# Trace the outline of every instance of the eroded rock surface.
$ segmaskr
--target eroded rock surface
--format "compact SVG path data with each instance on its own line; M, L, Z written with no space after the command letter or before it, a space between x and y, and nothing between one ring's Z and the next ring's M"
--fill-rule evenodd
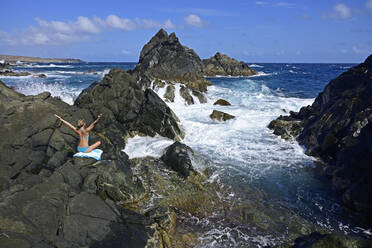
M343 199L346 204L364 216L368 216L364 221L371 223L372 203L372 120L372 79L372 54L364 62L350 69L328 83L324 89L317 97L311 106L303 107L298 113L292 112L286 117L280 117L271 123L270 127L274 129L274 133L287 137L291 135L297 138L300 144L305 145L307 154L321 158L327 165L327 173L332 179L333 184L343 192Z

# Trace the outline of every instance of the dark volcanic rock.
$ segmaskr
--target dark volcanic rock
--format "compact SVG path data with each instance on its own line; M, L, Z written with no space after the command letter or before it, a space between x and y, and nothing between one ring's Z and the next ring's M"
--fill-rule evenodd
M372 90L372 55L367 58L365 62L348 70L335 79L331 80L325 88L317 97L311 106L303 107L299 113L293 113L286 120L300 123L303 129L297 138L300 143L306 146L306 153L315 156L319 157L331 167L333 172L332 177L333 183L345 193L343 198L346 204L355 209L368 215L371 221L372 205L372 162L372 96L370 93ZM279 121L284 118L278 118Z
M172 139L179 140L183 138L183 133L179 125L178 119L171 109L150 89L143 91L133 76L120 69L113 69L99 82L93 84L82 92L76 100L75 105L79 107L88 109L95 114L103 113L103 117L96 128L116 146L121 149L125 147L125 141L123 137L125 137L132 132L137 132L151 136L158 134Z
M198 91L192 90L192 94L197 97L200 103L206 103L207 101L207 100L206 96L202 93Z
M42 168L46 168L52 170L63 164L66 160L76 149L78 138L71 129L57 121L53 114L57 113L67 120L72 122L80 118L84 118L88 122L93 120L89 111L73 107L57 99L50 96L50 93L45 92L35 96L25 96L9 88L0 81L0 135L2 138L0 140L0 177L2 180L15 183L16 182L25 180L26 174L38 174ZM92 140L96 140L96 135L92 133ZM103 147L107 146L104 141Z
M213 110L212 114L210 116L211 119L214 119L220 121L226 121L234 118L236 117L227 113L221 112L223 111Z
M184 97L185 102L189 105L194 104L194 102L193 98L190 94L188 89L186 87L182 86L181 86L180 90L180 94L183 99Z
M131 224L126 220L127 216L122 214L124 205L133 199L140 197L144 190L139 180L132 174L129 162L124 156L115 161L100 161L90 160L90 163L80 163L84 160L68 161L60 167L48 178L30 188L18 184L0 194L0 228L3 234L7 235L6 243L24 243L33 248L38 244L45 243L46 247L74 247L89 246L108 239L114 233L129 244L137 244L136 247L144 247L154 231L150 227L151 219L145 216L141 219L148 219L147 224L140 219L137 223L133 218ZM0 238L0 247L4 244Z
M230 106L231 104L229 102L223 99L219 99L212 105Z
M273 134L277 135L286 140L293 139L291 138L296 138L302 129L302 127L300 121L298 120L289 119L284 117L280 117L276 119L270 122L269 126L267 127L273 130L274 130Z
M175 171L181 176L185 178L189 176L190 172L194 171L190 157L193 152L191 148L179 142L176 142L167 148L165 153L161 158L164 162L164 163Z
M174 102L175 94L175 87L172 85L168 85L166 88L166 94L165 92L164 97L167 101Z
M181 45L174 32L169 35L162 28L143 48L140 54L139 61L133 72L147 88L150 85L151 81L158 79L173 82L177 82L185 84L188 88L203 92L207 90L207 86L211 83L204 79L202 72L203 65L200 58L193 50Z
M214 56L208 59L202 59L203 67L203 74L207 76L213 77L218 75L223 76L249 76L256 75L257 72L250 68L246 63L238 61L223 54L217 52Z

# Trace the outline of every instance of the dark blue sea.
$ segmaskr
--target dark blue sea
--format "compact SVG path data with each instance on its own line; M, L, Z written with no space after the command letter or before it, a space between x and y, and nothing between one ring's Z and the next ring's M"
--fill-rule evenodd
M265 210L266 215L280 216L272 219L285 227L288 223L288 218L292 218L307 228L313 227L329 232L370 237L371 231L355 222L351 213L342 208L339 196L332 187L329 181L319 175L315 159L304 154L304 149L294 141L287 142L274 135L267 127L270 121L291 111L297 111L303 106L310 105L329 81L355 65L353 64L313 64L285 63L247 63L260 74L249 77L225 77L207 78L214 84L208 88L207 103L187 106L177 93L174 103L167 103L179 117L186 134L183 141L195 151L196 157L193 165L201 171L208 167L212 172L211 180L219 183L230 192L228 199L233 206L257 205L257 211ZM27 95L49 91L71 105L81 91L92 83L99 80L112 68L132 69L136 63L82 63L80 64L38 64L18 65L14 70L30 72L34 75L22 77L0 77L6 84ZM260 230L222 220L214 221L199 220L194 223L203 233L201 241L203 247L243 247L250 245L259 247L276 244L289 235L290 230L272 230L268 228ZM158 156L172 141L162 137L136 137L129 140L125 150L131 158L149 155ZM208 116L215 109L232 114L237 118L225 123L213 122ZM219 98L227 99L233 106L216 106L212 104ZM154 89L163 98L164 89ZM46 78L36 77L41 73L46 74ZM176 83L176 93L181 86Z

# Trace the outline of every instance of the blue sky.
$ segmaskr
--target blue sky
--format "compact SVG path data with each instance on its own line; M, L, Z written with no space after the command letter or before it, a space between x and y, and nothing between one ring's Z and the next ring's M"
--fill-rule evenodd
M334 0L292 1L288 0L278 1L265 0L259 1L231 1L205 0L193 1L189 0L169 1L160 0L154 1L132 1L88 0L38 1L2 0L0 22L0 54L6 54L48 57L69 57L78 58L88 61L127 61L136 62L143 45L162 27L169 32L175 32L183 44L195 50L201 58L210 57L218 51L247 62L362 62L372 51L372 0L332 1Z

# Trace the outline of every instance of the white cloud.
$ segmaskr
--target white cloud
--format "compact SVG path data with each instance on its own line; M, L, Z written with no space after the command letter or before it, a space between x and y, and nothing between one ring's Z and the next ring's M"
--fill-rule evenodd
M269 2L271 3L264 1L256 1L255 4L257 5L273 7L284 7L288 8L296 6L296 4L295 3L285 2L281 2L275 3Z
M324 18L329 19L347 19L351 17L352 16L351 9L346 5L342 3L336 3L333 8L333 12L328 14L323 15Z
M123 49L122 52L124 55L128 55L132 53L131 52L127 50Z
M285 7L293 7L296 5L293 3L284 2L280 2L276 4L276 6Z
M191 15L186 16L184 19L186 23L192 26L199 27L205 26L205 22L201 20L202 19L198 16L194 14L189 14Z
M163 23L148 19L144 19L136 18L135 20L131 20L127 18L121 18L117 16L112 14L112 15L107 16L105 20L96 17L95 16L94 21L102 26L113 28L122 29L120 30L129 31L139 29L167 28L170 29L176 28L176 25L173 24L170 19L169 19L164 22Z
M126 18L121 18L113 14L112 14L103 19L97 17L91 18L80 16L74 21L69 21L65 22L59 21L48 21L37 18L35 18L37 25L31 26L23 31L15 33L0 32L0 43L3 43L11 45L58 45L85 41L90 39L94 35L101 33L105 28L120 29L118 30L129 31L139 29L149 29L160 28L173 29L178 27L169 19L164 22L160 22L149 19L142 19L138 18L134 20Z
M371 10L372 10L372 0L367 0L365 4L368 9Z
M368 54L372 53L372 48L366 49L360 48L356 46L353 46L352 49L355 54L363 54L370 55Z

